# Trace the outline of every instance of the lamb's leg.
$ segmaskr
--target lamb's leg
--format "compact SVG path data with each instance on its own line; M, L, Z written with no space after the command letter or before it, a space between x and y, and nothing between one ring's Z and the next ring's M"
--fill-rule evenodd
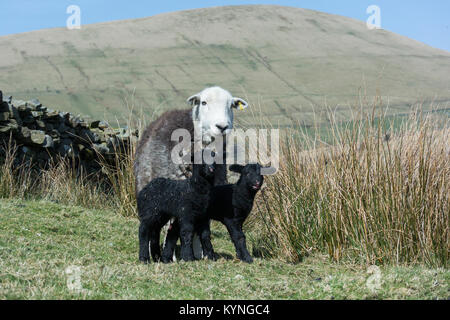
M147 225L143 222L141 222L139 229L139 260L145 263L148 263L150 259L149 248L149 234L148 225Z
M231 219L224 219L224 223L226 226L231 238L236 250L237 256L240 260L252 264L253 260L247 249L246 244L246 239L244 234L242 230L242 222Z
M152 258L154 262L159 262L161 257L161 252L159 239L160 237L160 228L154 228L149 231L150 242L150 246Z
M170 226L167 233L162 255L162 260L164 263L168 263L173 261L174 253L176 244L180 234L180 228L179 223L177 219L175 219L170 225Z
M201 238L197 232L194 233L193 242L193 252L195 259L200 260L203 258L203 252L204 254L202 247Z
M210 220L206 220L199 223L198 228L197 228L202 246L204 255L209 259L212 260L216 260L215 254L213 248L211 241L210 234L211 236L210 227ZM194 255L195 253L195 248L194 250Z
M180 219L179 224L180 222L180 228L181 250L181 259L185 261L191 261L195 260L194 257L192 245L193 236L194 232L194 226L193 222L189 219L187 218L183 218L185 219Z

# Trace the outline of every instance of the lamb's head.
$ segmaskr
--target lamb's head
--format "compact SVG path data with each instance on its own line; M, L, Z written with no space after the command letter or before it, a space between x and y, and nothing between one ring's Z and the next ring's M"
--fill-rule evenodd
M224 135L230 133L233 126L233 108L245 109L249 104L243 99L234 97L227 91L219 87L211 87L205 89L199 93L190 97L187 101L193 106L192 116L194 123L198 126L197 129L201 129L203 137L210 137Z
M261 170L263 168L260 164L256 163L257 164L248 164L244 166L236 164L231 165L229 169L231 171L239 173L240 175L239 181L236 183L239 185L245 185L249 190L253 190L256 192L260 190L262 186L264 179Z

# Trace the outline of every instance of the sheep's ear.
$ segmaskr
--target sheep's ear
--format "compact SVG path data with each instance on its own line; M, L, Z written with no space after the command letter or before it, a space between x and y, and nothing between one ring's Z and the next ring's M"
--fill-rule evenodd
M233 172L240 173L241 173L244 167L245 166L234 164L232 165L230 165L229 170Z
M191 105L191 106L195 106L200 104L200 94L197 94L192 96L187 99L187 103Z
M243 99L234 97L232 100L232 102L231 107L234 108L241 110L242 110L248 107L248 103L244 100Z
M277 168L270 166L266 167L262 167L261 170L261 175L273 175L277 172Z

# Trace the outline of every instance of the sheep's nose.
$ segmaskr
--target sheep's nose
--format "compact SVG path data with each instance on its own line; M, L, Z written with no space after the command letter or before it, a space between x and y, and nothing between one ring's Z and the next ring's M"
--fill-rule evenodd
M223 132L227 129L228 129L229 126L227 125L216 124L216 127L222 132Z

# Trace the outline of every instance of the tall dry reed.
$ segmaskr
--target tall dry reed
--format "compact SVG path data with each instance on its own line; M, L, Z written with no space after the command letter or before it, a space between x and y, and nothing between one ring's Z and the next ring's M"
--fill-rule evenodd
M345 257L369 263L423 263L440 266L448 266L449 249L450 177L450 129L447 121L444 125L436 126L432 117L414 116L397 128L382 116L377 120L373 114L359 117L345 126L332 119L330 132L331 146L319 146L317 137L308 136L300 129L290 133L282 145L282 156L280 170L276 175L266 180L268 185L258 203L258 211L255 215L264 231L259 243L265 243L266 251L288 261L299 261L304 256L314 251L327 252L331 258L338 261Z

